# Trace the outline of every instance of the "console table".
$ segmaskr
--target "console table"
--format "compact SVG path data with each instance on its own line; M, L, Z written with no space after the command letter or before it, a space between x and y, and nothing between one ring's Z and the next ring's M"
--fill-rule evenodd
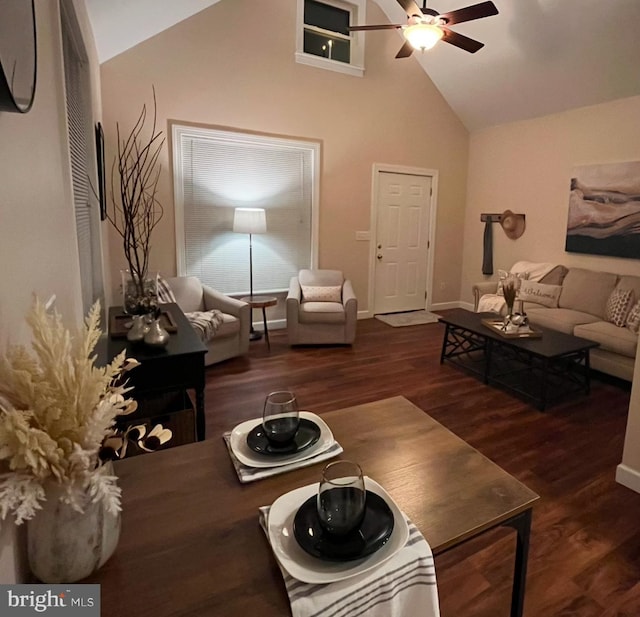
M148 346L143 343L131 343L125 337L115 338L110 334L97 345L98 363L103 365L109 362L125 348L128 356L137 359L141 364L128 374L129 381L134 388L132 394L139 403L147 403L156 398L155 406L144 405L136 412L126 417L127 421L144 418L149 418L179 410L175 406L176 395L186 397L186 391L192 389L195 393L195 435L198 441L205 440L204 398L205 370L204 359L206 348L176 303L162 304L160 310L167 311L170 315L176 331L171 333L167 347L159 349ZM113 323L115 316L123 313L120 306L109 307L108 324Z

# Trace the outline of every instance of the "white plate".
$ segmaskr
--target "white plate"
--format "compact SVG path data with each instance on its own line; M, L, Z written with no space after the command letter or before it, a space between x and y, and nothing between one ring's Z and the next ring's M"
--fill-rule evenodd
M391 536L386 544L373 554L361 560L338 563L320 560L306 553L299 545L294 536L293 529L293 521L298 509L308 498L317 493L319 484L317 483L296 489L279 497L270 508L268 519L268 535L274 554L281 565L294 579L313 584L324 584L346 579L363 573L378 566L395 555L407 542L409 535L408 525L401 511L387 492L377 483L369 477L365 477L365 485L366 489L380 495L390 507L394 517L394 527Z
M332 432L324 421L318 415L305 411L299 411L300 418L304 418L317 424L320 429L320 437L314 445L300 452L286 455L270 456L261 455L253 451L247 444L247 436L251 430L262 422L261 418L250 420L242 423L233 429L230 436L230 445L233 453L240 462L248 467L261 468L268 468L286 465L313 457L325 451L333 445L335 441Z

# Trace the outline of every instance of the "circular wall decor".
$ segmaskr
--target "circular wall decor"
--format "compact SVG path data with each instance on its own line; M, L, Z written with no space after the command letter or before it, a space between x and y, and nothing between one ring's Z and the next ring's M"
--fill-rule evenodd
M28 112L33 103L36 85L37 55L36 50L36 29L34 0L1 0L0 5L0 111L24 113Z

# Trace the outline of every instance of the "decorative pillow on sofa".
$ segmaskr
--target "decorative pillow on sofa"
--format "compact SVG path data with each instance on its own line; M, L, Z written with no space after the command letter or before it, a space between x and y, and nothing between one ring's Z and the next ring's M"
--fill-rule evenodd
M301 285L302 293L302 302L335 302L342 303L342 286L309 286Z
M640 300L634 304L627 316L625 326L634 333L638 333L640 329Z
M537 303L550 308L554 308L558 306L558 301L563 287L559 285L550 285L528 281L524 281L521 285L518 297L519 300Z
M223 315L221 311L215 309L207 311L197 311L185 313L185 315L196 332L205 344L212 339L219 327L224 321Z
M529 277L529 272L523 272L515 273L502 270L498 270L498 282L497 295L502 296L504 295L503 290L503 286L505 281L510 277L514 278L516 282L516 291L519 290L523 280L527 280Z
M610 322L619 327L623 327L628 314L633 302L634 297L634 293L632 289L626 289L616 288L610 295L606 305L605 314L605 319Z
M157 278L157 294L159 303L175 303L176 299L174 294L166 280L159 275Z

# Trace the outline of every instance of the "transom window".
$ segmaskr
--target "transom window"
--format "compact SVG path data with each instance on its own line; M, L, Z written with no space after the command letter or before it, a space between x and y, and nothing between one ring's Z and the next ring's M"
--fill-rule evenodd
M366 0L298 0L298 29L296 58L297 62L359 76L363 75L364 45L364 38L360 32L349 33L350 24L363 23L365 18L364 11Z
M341 62L350 63L350 43L349 28L350 12L346 10L314 0L305 0L304 9L304 52L310 54L323 57Z

